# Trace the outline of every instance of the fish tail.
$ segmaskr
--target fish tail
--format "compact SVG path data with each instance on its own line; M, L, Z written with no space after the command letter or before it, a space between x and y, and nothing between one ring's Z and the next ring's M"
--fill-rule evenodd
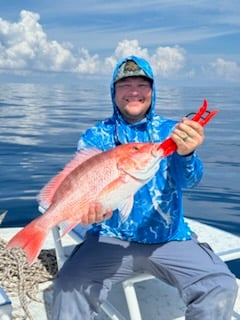
M15 247L22 248L25 252L28 263L31 264L35 261L39 254L43 245L45 240L48 233L48 229L47 228L43 228L38 222L39 219L35 219L21 230L8 242L7 247L7 248L11 248Z

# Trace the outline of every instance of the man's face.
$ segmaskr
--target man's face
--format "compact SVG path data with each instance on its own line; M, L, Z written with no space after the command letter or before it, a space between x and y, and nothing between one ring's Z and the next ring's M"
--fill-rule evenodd
M116 82L115 87L115 102L120 112L125 120L130 123L134 123L142 120L145 116L151 104L152 93L152 89L150 81L144 77L138 76L136 77L131 77L125 78Z

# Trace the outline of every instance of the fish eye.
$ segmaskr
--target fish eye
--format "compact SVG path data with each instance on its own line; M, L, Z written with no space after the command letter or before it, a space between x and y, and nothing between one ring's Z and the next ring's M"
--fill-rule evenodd
M139 150L139 146L133 146L134 151L135 150Z

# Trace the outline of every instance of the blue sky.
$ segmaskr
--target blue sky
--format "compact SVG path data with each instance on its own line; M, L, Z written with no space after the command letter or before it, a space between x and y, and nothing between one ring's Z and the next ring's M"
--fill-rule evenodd
M143 57L150 61L157 78L168 83L172 82L198 84L212 84L221 83L225 85L240 85L240 0L204 0L200 1L178 0L164 0L152 1L122 0L117 2L112 0L51 0L32 1L22 0L0 0L0 81L26 81L30 79L45 81L64 79L111 77L113 67L118 59L129 54L135 54Z

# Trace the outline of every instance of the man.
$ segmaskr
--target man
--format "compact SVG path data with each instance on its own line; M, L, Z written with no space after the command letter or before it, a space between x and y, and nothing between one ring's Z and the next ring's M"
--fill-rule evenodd
M155 87L153 74L150 65L143 59L133 56L120 60L114 71L111 86L113 109L112 117L98 123L83 134L78 142L78 150L94 147L107 150L121 144L132 142L160 142L171 136L177 145L177 151L161 161L159 170L154 178L137 192L134 198L134 206L127 220L122 222L118 210L103 212L100 202L91 204L88 214L83 217L83 224L92 225L83 243L76 248L59 273L55 284L53 308L53 320L91 320L98 314L100 305L106 298L113 284L140 272L148 272L177 288L186 306L186 320L230 320L237 291L236 280L227 267L211 250L208 246L198 243L196 237L184 221L182 203L182 188L194 187L202 178L202 164L195 151L204 139L204 131L200 124L185 118L180 123L155 115Z

